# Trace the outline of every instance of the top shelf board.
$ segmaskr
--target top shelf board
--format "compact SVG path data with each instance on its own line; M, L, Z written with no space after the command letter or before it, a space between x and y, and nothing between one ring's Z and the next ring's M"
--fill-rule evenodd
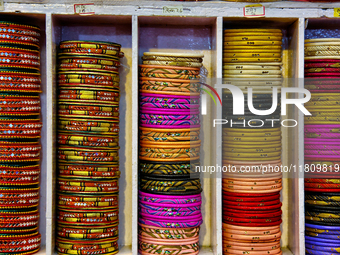
M243 17L243 7L253 3L237 2L215 1L185 2L173 1L146 1L124 0L119 1L97 0L85 1L87 3L94 3L95 15L123 15L130 16L134 15L141 16L166 16L163 12L163 6L183 5L183 12L178 16L201 17ZM301 18L318 18L323 17L334 18L334 7L340 7L340 2L334 3L321 3L299 2L281 1L283 2L271 2L261 3L266 9L266 17ZM68 0L57 1L49 0L17 0L5 1L4 8L4 12L52 14L61 14L70 15L74 14L74 4L80 1Z

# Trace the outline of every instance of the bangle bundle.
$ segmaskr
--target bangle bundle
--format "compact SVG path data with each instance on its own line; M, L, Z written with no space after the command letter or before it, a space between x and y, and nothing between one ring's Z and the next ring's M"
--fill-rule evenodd
M60 45L58 73L58 85L59 89L58 100L58 174L57 186L58 190L57 202L58 206L57 217L57 228L56 249L59 254L118 254L118 182L120 174L119 167L119 99L120 95L119 84L119 58L124 57L119 44L113 43L90 41L62 41Z
M199 115L200 99L200 69L203 55L195 54L145 52L142 58L143 63L140 67L140 77L139 81L140 87L140 126L139 167L140 171L139 188L139 254L199 254L199 230L202 223L201 204L201 194L202 189L198 173L195 173L195 167L199 165L201 142L199 138L200 132L200 119Z
M233 103L235 99L229 90L224 90L222 111L223 119L227 119L229 123L222 130L222 150L223 164L229 171L223 173L222 178L223 206L222 213L223 227L222 225L223 254L282 254L280 246L281 233L280 228L282 212L280 198L280 192L282 188L281 159L282 146L281 141L280 114L280 96L282 81L282 31L278 29L230 29L224 31L223 74L224 84L233 84L242 90L245 95L243 115L234 115ZM254 114L248 105L252 105L256 110L267 111L276 105L278 110L272 111L264 115ZM248 88L252 88L253 94L248 96ZM273 96L273 88L278 92L277 96Z
M40 247L41 237L38 231L39 211L38 213L39 200L40 150L41 152L40 137L42 123L40 117L40 43L40 31L39 27L0 21L0 95L1 99L0 106L0 193L0 252L4 254L32 254L38 251Z
M311 99L305 106L312 116L305 116L305 129L304 127L305 141L305 210L306 232L305 230L306 243L306 254L329 254L339 247L338 240L338 230L340 230L340 221L339 217L340 207L339 201L340 191L339 183L340 179L336 170L340 163L339 148L338 144L340 140L339 134L340 124L338 119L340 91L339 76L339 53L333 49L339 43L339 39L335 38L317 38L305 40L305 87L313 93Z

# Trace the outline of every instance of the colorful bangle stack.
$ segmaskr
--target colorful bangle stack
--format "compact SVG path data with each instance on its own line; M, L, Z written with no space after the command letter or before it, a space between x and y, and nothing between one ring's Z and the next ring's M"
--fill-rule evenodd
M223 166L231 171L223 172L222 186L223 207L222 211L223 223L223 254L282 254L280 246L281 233L280 228L282 212L280 198L280 192L282 188L281 157L282 146L281 141L280 114L279 109L266 115L255 115L247 105L251 105L257 110L268 110L279 104L282 79L281 63L282 59L282 31L278 29L231 29L224 32L223 74L224 84L232 84L238 86L245 93L244 115L233 115L233 96L229 90L223 91L223 119L227 119L228 123L222 131ZM273 97L273 87L278 91L278 97ZM253 95L248 97L248 88L252 88Z
M40 117L40 43L40 28L33 26L0 21L0 95L1 99L0 106L0 187L1 191L0 200L0 228L1 235L0 254L32 254L38 251L40 247L41 237L38 231L39 211L38 213L39 201L40 149L41 151L40 138L42 123Z
M202 223L201 204L201 185L199 176L194 169L199 164L200 152L200 120L199 116L200 98L200 69L203 55L197 54L185 54L167 53L145 52L142 58L144 63L140 67L140 132L139 167L140 171L139 212L139 254L199 254L199 230Z
M118 149L119 151L119 98L120 94L119 85L119 58L123 56L120 45L115 43L88 41L62 41L60 45L58 77L59 97L58 108L58 195L57 228L56 249L59 254L118 254L118 179L120 175Z
M339 242L338 231L340 231L340 221L339 217L340 209L340 179L338 174L340 167L340 149L339 145L340 139L339 105L340 93L340 85L339 81L340 75L339 66L340 66L338 49L340 44L340 40L336 38L305 39L305 87L313 93L311 99L305 106L313 116L305 116L305 149L304 153L305 157L305 219L306 223L305 236L306 254L329 254L334 253L339 246Z

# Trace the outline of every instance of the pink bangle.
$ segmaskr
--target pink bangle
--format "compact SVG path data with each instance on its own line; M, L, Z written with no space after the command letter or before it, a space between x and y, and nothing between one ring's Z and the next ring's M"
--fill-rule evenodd
M154 128L165 128L169 129L169 128L173 129L188 128L199 128L202 126L198 125L177 125L173 126L165 125L159 125L145 124L141 124L143 125L139 125L143 127Z
M193 109L198 108L201 106L198 104L183 104L165 103L155 103L145 102L141 102L140 105L141 108L153 108L170 109Z
M327 145L334 145L334 143L338 143L339 145L340 139L333 139L317 138L305 138L304 141L305 139L305 144L318 144L322 145L320 144Z
M199 201L192 203L189 204L183 203L176 204L172 203L157 203L141 200L140 199L140 204L148 205L152 206L163 207L180 208L184 208L197 207L201 206L202 202L203 201Z
M167 217L174 217L174 218L187 216L200 215L201 215L201 211L200 210L187 212L177 212L159 211L149 210L142 208L140 208L139 212L151 215Z
M179 196L171 195L172 196L166 195L152 194L140 191L139 190L139 194L140 198L146 198L151 200L153 200L148 202L164 203L163 202L159 202L155 199L161 199L173 201L175 200L176 203L186 203L197 202L201 201L201 194L195 195Z
M173 205L170 207L165 207L155 206L147 205L140 203L138 207L146 210L159 211L161 212L166 210L169 212L188 212L197 211L201 210L201 206L189 207L174 207L174 205Z
M193 110L185 109L165 109L157 108L145 107L141 107L140 109L140 113L147 114L151 114L170 115L187 115L200 114L198 109L191 109Z
M200 121L198 120L150 120L140 119L140 124L145 125L165 126L186 126L199 125Z
M140 118L143 119L161 120L199 120L199 115L163 115L145 114L140 114Z

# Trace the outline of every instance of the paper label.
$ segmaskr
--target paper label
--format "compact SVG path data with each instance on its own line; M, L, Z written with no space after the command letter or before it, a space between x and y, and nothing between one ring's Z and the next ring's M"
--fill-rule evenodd
M75 14L84 15L88 15L95 14L94 5L94 3L89 3L87 4L74 4L74 12Z
M4 1L2 0L0 0L0 11L3 11L4 9Z
M179 15L183 14L183 6L181 5L177 5L175 6L164 6L163 9L163 14L172 15Z
M340 17L340 8L334 8L334 17Z
M244 12L244 16L247 17L252 17L265 16L265 7L259 4L260 5L249 5L245 6L243 10Z

